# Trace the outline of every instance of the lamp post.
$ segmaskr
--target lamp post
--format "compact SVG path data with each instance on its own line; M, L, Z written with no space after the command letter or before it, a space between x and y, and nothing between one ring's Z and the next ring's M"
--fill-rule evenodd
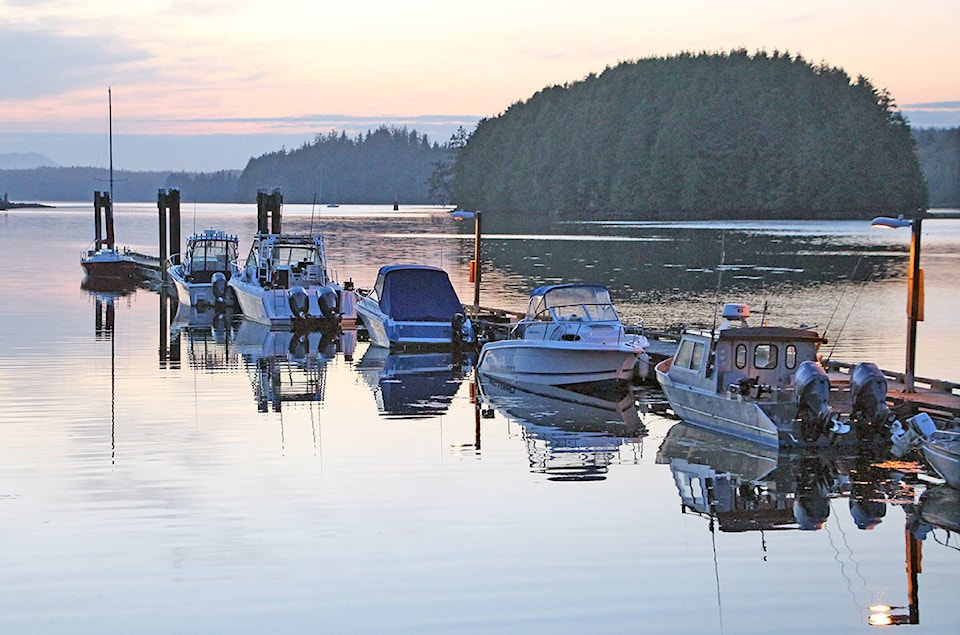
M923 319L921 303L922 297L922 271L920 267L921 229L923 215L921 210L914 219L906 219L901 215L896 218L886 217L876 217L870 224L875 227L892 228L911 227L911 237L910 261L908 277L908 301L907 308L908 326L906 347L905 386L905 392L914 393L917 323Z
M474 248L474 255L472 263L471 272L474 284L474 311L475 315L479 312L481 269L480 255L481 241L481 211L470 212L458 210L451 213L452 217L458 221L473 219L475 225Z

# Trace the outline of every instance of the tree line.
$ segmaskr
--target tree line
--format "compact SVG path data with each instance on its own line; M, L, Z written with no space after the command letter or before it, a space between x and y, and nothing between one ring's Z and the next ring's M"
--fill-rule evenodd
M625 215L636 218L790 217L833 217L909 211L926 206L927 192L908 126L889 95L861 76L854 82L841 69L809 63L799 56L736 51L725 54L701 53L628 61L577 82L546 88L494 118L482 120L455 159L451 186L456 202L466 207L516 212L547 211L575 214Z
M118 171L115 178L115 201L154 201L159 188L179 188L185 202L253 202L259 188L281 187L286 201L297 203L456 203L465 208L497 212L551 213L658 218L782 217L809 218L863 217L869 214L910 212L922 207L960 207L960 129L911 130L888 93L862 77L852 80L843 70L777 52L686 54L625 62L577 82L546 88L495 117L483 120L471 134L462 129L441 145L414 130L383 127L352 137L332 131L294 150L283 149L250 159L244 170L207 173ZM12 200L89 200L92 190L108 188L105 168L44 168L0 171L0 191L9 191Z

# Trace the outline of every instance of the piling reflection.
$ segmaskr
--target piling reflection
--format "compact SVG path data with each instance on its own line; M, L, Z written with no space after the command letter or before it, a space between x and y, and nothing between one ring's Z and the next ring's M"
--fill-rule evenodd
M618 394L596 396L549 386L523 387L513 384L506 384L486 376L478 376L479 399L486 410L484 415L490 417L495 412L521 426L521 435L526 446L531 472L545 474L550 480L567 481L604 480L611 464L638 463L646 431L631 391L627 389Z
M445 414L473 364L473 356L444 351L416 352L397 351L370 345L354 367L371 390L376 401L379 413L383 416L407 419L432 417Z

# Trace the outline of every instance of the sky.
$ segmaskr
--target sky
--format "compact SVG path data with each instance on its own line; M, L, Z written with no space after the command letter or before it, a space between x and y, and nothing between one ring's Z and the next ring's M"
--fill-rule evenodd
M954 0L841 0L782 3L765 0L679 0L655 2L644 0L486 0L481 3L428 0L124 0L0 0L0 154L38 152L61 165L107 165L107 89L112 91L115 165L126 169L241 170L251 155L300 145L332 130L356 134L384 124L413 128L442 143L461 125L469 132L480 118L495 116L547 86L573 82L623 61L688 52L782 51L844 69L852 78L862 75L890 94L914 126L960 127L960 37L960 4Z

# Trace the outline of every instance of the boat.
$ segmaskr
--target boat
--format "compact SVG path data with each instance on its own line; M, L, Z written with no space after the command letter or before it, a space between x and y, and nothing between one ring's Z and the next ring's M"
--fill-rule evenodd
M246 260L237 263L228 282L243 315L250 320L275 327L286 327L298 329L320 329L339 326L343 322L354 320L352 288L339 285L329 278L323 236L316 233L283 233L281 229L280 208L283 198L277 189L270 192L258 191L258 228Z
M95 239L81 254L81 265L85 274L84 287L91 289L104 289L115 287L134 285L147 280L159 281L161 277L161 264L159 258L117 246L115 239L113 207L114 200L113 189L112 96L108 88L109 138L109 192L95 192L94 197L95 221Z
M209 306L225 307L233 303L228 291L227 284L238 255L238 237L214 229L207 229L188 238L185 251L181 254L172 254L167 272L175 286L179 304L194 307Z
M927 462L947 483L951 488L960 489L960 430L938 430L921 440L921 449Z
M950 423L941 421L939 426L927 412L921 412L905 420L904 432L894 439L893 455L900 459L911 449L918 448L929 466L953 488L960 489L960 428L954 427L957 421Z
M830 378L818 359L819 346L826 341L815 331L806 327L748 326L749 306L745 304L726 304L722 311L723 322L717 330L685 329L674 356L660 362L655 368L657 379L674 413L686 422L752 441L773 445L830 444L849 432L851 421L857 424L858 432L849 438L864 438L871 429L889 436L901 426L886 405L886 378L875 364L859 363L849 375L849 392L831 390ZM844 416L840 414L841 402L851 404L851 411Z
M385 348L436 346L442 347L470 345L476 342L473 329L447 273L441 268L417 264L396 264L380 267L374 287L367 293L360 293L356 303L356 311L373 345Z
M613 305L607 288L598 284L569 283L537 287L532 289L526 315L511 327L510 335L507 339L485 343L476 362L479 373L511 384L528 385L573 386L585 385L597 389L632 380L637 365L648 343L644 336L628 334Z

